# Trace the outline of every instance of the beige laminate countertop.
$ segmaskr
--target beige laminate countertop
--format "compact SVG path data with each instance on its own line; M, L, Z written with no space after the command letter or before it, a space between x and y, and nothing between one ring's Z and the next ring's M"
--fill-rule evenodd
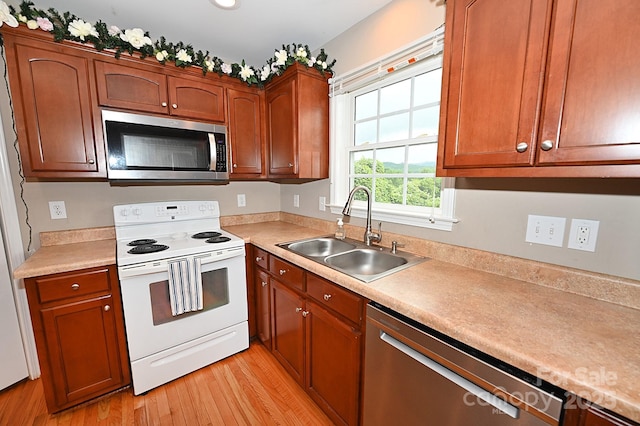
M281 248L275 244L327 234L317 230L282 222L270 222L245 225L226 226L226 230L265 250L300 266L473 347L584 398L636 421L640 421L640 310L635 309L502 276L432 259L370 283L364 283Z

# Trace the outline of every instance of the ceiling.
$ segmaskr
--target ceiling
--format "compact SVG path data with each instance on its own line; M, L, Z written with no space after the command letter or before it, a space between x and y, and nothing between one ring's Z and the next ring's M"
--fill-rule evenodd
M180 0L171 2L160 0L32 0L35 8L46 10L51 7L61 13L70 12L79 18L92 23L101 20L109 26L116 25L121 29L140 28L148 32L153 42L163 36L170 42L182 42L192 45L195 50L209 51L212 56L217 56L225 61L239 63L244 59L247 64L260 67L284 44L307 44L312 52L320 48L347 29L392 1L388 0L240 0L240 7L233 10L224 10L215 6L208 0ZM21 0L9 0L5 2L18 8ZM327 51L330 60L336 59Z

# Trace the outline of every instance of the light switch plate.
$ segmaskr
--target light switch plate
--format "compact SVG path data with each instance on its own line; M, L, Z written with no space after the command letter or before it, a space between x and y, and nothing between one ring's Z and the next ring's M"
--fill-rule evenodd
M546 216L528 215L528 220L525 241L532 243L561 247L563 246L564 233L566 218Z

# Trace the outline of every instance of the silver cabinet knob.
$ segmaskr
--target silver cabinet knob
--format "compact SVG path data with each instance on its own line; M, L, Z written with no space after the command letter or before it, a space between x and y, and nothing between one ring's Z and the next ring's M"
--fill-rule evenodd
M281 276L285 274L287 271L283 269L281 269L280 268L279 273Z
M110 306L111 305L105 305L104 307L104 311L109 311L111 309Z
M528 144L525 142L520 142L522 143L518 143L516 147L517 152L521 153L525 152L528 148Z
M163 102L162 101L161 106L166 107L167 106L167 102Z
M88 162L90 164L95 164L95 160L93 159L89 159Z
M289 168L293 167L293 164L292 163L288 163L288 167L291 167Z
M236 168L238 167L236 162L235 164L234 162L233 167Z
M259 256L255 258L256 262L259 262L263 260L263 259L264 258Z
M172 104L172 106L175 110L176 109L178 108L177 104L173 103L175 104Z
M267 284L267 282L263 281L261 283L262 287L265 287Z
M296 313L303 311L302 310L302 308L300 307L296 307L296 311L295 309Z
M74 291L79 289L80 287L81 286L77 283L73 283L71 286L71 289L74 290Z
M310 312L308 311L303 311L302 313L303 317L304 317L306 318Z
M332 295L330 294L324 294L323 298L324 298L325 301L329 301L331 299Z
M541 143L541 149L545 151L548 151L552 149L554 144L553 145L553 141L549 140L546 140Z

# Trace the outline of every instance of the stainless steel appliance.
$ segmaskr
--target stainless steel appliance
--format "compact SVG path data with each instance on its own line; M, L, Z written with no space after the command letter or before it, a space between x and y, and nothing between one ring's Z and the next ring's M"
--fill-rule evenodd
M244 241L220 229L218 201L175 201L114 206L114 216L117 244L117 260L134 391L137 395L247 348L249 344ZM177 301L184 302L181 310Z
M367 308L363 422L364 426L398 424L406 425L463 426L471 425L490 426L525 425L530 426L558 425L562 410L563 400L557 396L561 391L527 374L442 335L436 336L435 332L373 301Z
M103 128L107 150L107 170L108 178L113 181L130 181L134 180L153 181L229 181L226 127L213 124L139 114L102 110Z

